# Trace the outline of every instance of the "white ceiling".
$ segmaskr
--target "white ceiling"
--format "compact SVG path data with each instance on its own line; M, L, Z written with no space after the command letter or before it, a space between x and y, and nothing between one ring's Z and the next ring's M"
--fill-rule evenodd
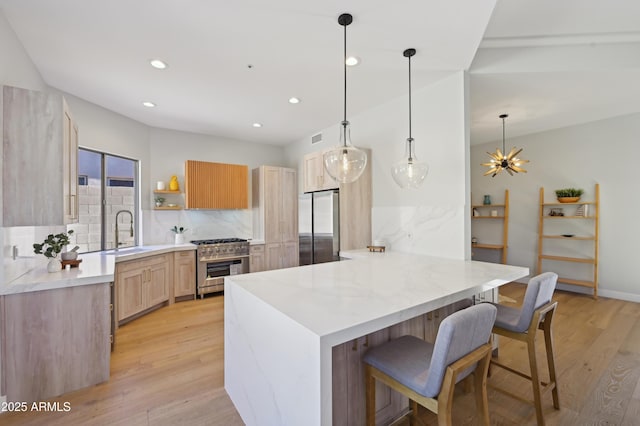
M401 52L410 46L419 52L412 60L414 90L443 78L454 70L471 69L472 144L501 138L500 112L510 113L506 135L515 136L640 111L640 2L625 0L499 0L493 15L494 0L405 0L391 3L380 0L271 1L173 0L0 0L0 7L47 84L152 126L216 135L234 139L283 145L340 122L342 115L342 29L336 17L345 11L354 15L354 23L348 27L348 52L361 58L361 65L348 70L348 116L407 93L407 63ZM154 57L167 61L170 68L160 72L147 64ZM299 105L290 105L286 100L293 95L303 99ZM157 103L156 109L144 108L141 103L147 100ZM255 121L264 124L259 130L251 126Z

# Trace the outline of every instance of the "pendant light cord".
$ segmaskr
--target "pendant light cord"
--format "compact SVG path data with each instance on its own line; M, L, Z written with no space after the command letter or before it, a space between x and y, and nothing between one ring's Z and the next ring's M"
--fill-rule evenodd
M347 116L347 67L346 63L347 53L347 25L344 25L344 55L343 59L344 73L344 115L343 126L346 126Z
M412 139L412 131L411 133L412 125L412 110L411 79L411 56L408 57L409 63L409 139L413 140Z

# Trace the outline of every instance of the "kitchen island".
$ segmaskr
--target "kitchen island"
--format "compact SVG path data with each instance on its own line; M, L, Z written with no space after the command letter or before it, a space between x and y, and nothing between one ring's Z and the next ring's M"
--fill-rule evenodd
M340 253L351 260L227 277L225 283L225 388L245 423L249 425L331 425L333 420L332 396L333 347L403 322L528 275L528 268L472 261L456 260L394 252L372 253L363 250Z

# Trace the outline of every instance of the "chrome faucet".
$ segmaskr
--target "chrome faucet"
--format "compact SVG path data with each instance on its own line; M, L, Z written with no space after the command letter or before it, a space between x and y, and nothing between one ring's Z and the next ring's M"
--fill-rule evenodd
M130 218L130 237L134 237L133 222L133 216L131 212L127 210L121 210L116 213L115 220L115 249L118 250L120 244L119 241L119 235L118 218L121 213L125 213L129 214Z

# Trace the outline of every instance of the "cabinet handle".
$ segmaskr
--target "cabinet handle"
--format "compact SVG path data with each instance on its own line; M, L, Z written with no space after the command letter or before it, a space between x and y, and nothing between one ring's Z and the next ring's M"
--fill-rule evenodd
M113 339L113 335L110 335L109 338L109 342L112 344L114 340Z
M109 306L109 310L112 311L113 311L113 304L110 304Z
M369 347L369 335L366 335L365 340L364 347Z
M352 351L357 351L358 345L358 340L356 339L354 339L352 349Z

